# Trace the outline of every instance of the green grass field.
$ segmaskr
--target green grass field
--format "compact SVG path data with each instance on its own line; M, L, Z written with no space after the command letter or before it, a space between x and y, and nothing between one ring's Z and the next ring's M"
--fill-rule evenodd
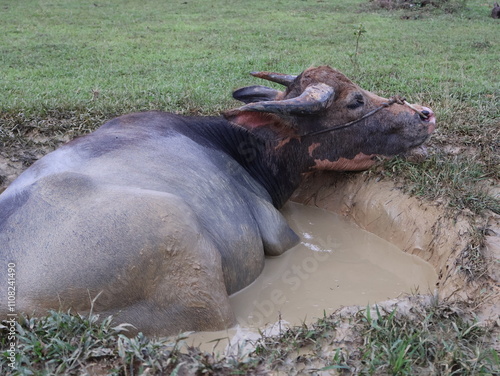
M60 0L3 0L0 4L0 152L15 155L22 149L53 148L60 134L76 135L96 129L104 120L125 112L156 109L188 114L213 114L238 105L231 97L232 90L242 86L262 83L247 73L260 70L297 74L309 66L327 64L340 70L363 87L384 96L401 94L411 101L434 108L439 125L429 144L430 156L422 165L398 158L375 169L381 177L395 180L412 193L445 202L453 210L467 210L480 216L491 210L500 214L500 204L489 189L500 182L499 38L500 22L489 17L492 2L479 0L440 0L441 8L429 6L387 11L376 7L376 0L282 0L272 1L212 0L104 0L82 1ZM38 321L34 319L21 328L20 345L26 352L20 360L25 366L19 374L85 373L82 367L93 362L110 367L116 375L141 374L139 363L152 374L176 374L181 363L192 364L199 374L258 373L278 365L279 357L294 354L303 342L320 344L339 323L337 318L320 322L315 327L295 330L279 343L263 342L257 352L240 358L218 360L194 351L184 356L175 348L140 337L130 340L120 336L104 324L100 327L91 320L58 315ZM330 372L356 367L361 374L393 374L488 375L499 374L498 355L485 344L488 333L470 322L463 322L440 306L424 313L421 324L415 326L396 315L377 322L368 315L353 317L365 339L357 355L339 350L332 359L321 359ZM9 371L4 351L0 363L0 372ZM43 140L30 140L32 133L45 136ZM0 333L0 343L5 349L6 333ZM418 352L406 353L410 343ZM418 360L427 353L427 362ZM445 368L448 361L456 368Z
M484 106L498 94L498 43L495 30L499 22L487 17L489 9L480 1L470 1L466 11L457 14L423 13L416 19L401 19L405 14L416 18L417 12L365 12L365 1L311 1L285 0L273 2L223 1L119 1L107 0L92 2L61 0L3 1L0 19L2 32L0 36L2 72L1 111L10 113L22 111L39 116L55 111L104 111L110 113L154 108L173 111L213 113L232 105L230 97L232 88L256 82L247 72L258 70L298 73L311 65L328 64L341 70L367 89L388 95L398 93L406 95L409 99L434 105L441 118L449 111L446 100L465 101L476 107ZM365 29L354 65L355 33L361 23Z

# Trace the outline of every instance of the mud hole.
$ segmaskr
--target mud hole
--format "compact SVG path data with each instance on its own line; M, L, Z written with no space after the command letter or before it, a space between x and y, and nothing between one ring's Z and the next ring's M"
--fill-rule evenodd
M423 289L387 300L379 299L376 304L382 312L389 313L397 307L397 312L419 321L426 315L424 311L435 304L445 303L458 314L476 317L479 322L494 329L492 347L499 351L500 314L500 216L493 213L477 218L468 213L457 213L444 209L442 204L434 203L406 195L389 180L378 181L368 174L340 174L320 172L309 176L292 198L294 202L324 209L341 216L348 221L392 244L397 248L430 264L437 274L437 283L429 290ZM328 313L334 312L338 324L331 344L323 349L320 357L312 345L302 347L298 358L311 359L300 364L292 359L277 374L300 374L325 366L321 358L334 357L336 349L341 347L353 352L363 340L356 328L354 317L366 309L366 305L351 305L352 297L344 298L344 308L329 308L324 306ZM246 340L255 341L261 337L242 325L235 330L215 333L202 333L189 338L189 344L198 345L205 351L226 351L231 354L242 350L238 347ZM281 335L288 326L285 307L283 321L260 326L265 335ZM269 290L253 303L257 305L270 300ZM247 293L243 298L243 305L252 305L244 300L256 298ZM332 272L325 280L332 279L341 277ZM305 322L310 325L315 320L311 314ZM478 241L478 227L483 237ZM278 312L274 312L274 322L278 317ZM277 286L270 284L268 290ZM339 235L332 232L334 239ZM298 321L292 325L301 325ZM316 311L316 318L321 317Z
M481 217L472 217L470 213L461 214L444 209L441 204L428 202L405 194L390 181L380 181L366 174L335 174L322 172L308 176L302 187L293 195L293 201L322 208L341 215L366 230L393 244L405 252L417 256L431 264L438 274L436 292L438 299L462 304L470 309L482 322L496 322L497 333L500 319L500 216L490 212ZM400 304L405 305L411 304L412 299L401 299ZM483 236L478 240L478 230ZM398 304L394 300L387 304ZM496 349L500 349L500 344L496 343Z

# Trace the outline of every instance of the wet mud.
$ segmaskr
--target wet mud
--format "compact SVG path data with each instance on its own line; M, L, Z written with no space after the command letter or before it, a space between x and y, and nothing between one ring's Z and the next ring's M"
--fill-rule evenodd
M191 337L192 343L211 350L209 342L219 338L224 338L218 346L225 346L230 341L233 346L243 344L244 339L257 339L259 330L269 333L278 332L286 326L294 326L312 322L344 306L357 305L365 306L407 294L420 293L432 293L436 285L437 275L432 266L418 257L405 253L389 242L352 224L339 215L322 209L290 202L281 210L289 224L301 238L301 243L279 257L267 258L264 270L257 280L248 287L230 297L231 305L237 317L238 326L227 331L212 333L197 333Z

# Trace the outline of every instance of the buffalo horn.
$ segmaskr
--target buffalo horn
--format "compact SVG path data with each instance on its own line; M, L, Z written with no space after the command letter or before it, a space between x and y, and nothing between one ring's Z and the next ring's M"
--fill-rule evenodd
M323 83L320 83L308 86L300 96L284 100L261 102L251 103L241 107L237 110L244 111L266 112L289 115L308 115L317 113L327 108L333 100L334 96L334 89L330 86Z
M256 77L277 83L288 87L289 85L293 83L297 76L270 72L265 71L261 72L251 72L252 76Z

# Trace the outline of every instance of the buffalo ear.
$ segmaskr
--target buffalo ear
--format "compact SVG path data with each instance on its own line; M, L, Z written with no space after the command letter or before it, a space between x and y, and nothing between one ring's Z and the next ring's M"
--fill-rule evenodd
M309 86L297 97L282 99L282 93L276 90L261 86L254 86L241 89L235 92L234 97L248 103L236 109L231 110L224 113L225 118L234 124L241 126L252 131L258 130L259 135L265 133L267 138L269 131L276 137L296 137L299 130L297 121L300 117L304 122L304 115L316 115L321 113L327 109L334 100L335 92L334 88L323 83L318 83ZM254 101L258 98L262 99L259 101ZM273 95L276 99L272 100Z
M230 122L236 125L244 128L255 133L255 131L265 138L280 138L297 136L296 132L297 130L293 125L293 120L271 113L248 111L236 109L223 112L223 116Z
M244 87L237 90L233 92L233 98L242 102L246 104L251 103L266 101L272 101L277 99L283 92L265 86L257 85L253 85L255 86Z

